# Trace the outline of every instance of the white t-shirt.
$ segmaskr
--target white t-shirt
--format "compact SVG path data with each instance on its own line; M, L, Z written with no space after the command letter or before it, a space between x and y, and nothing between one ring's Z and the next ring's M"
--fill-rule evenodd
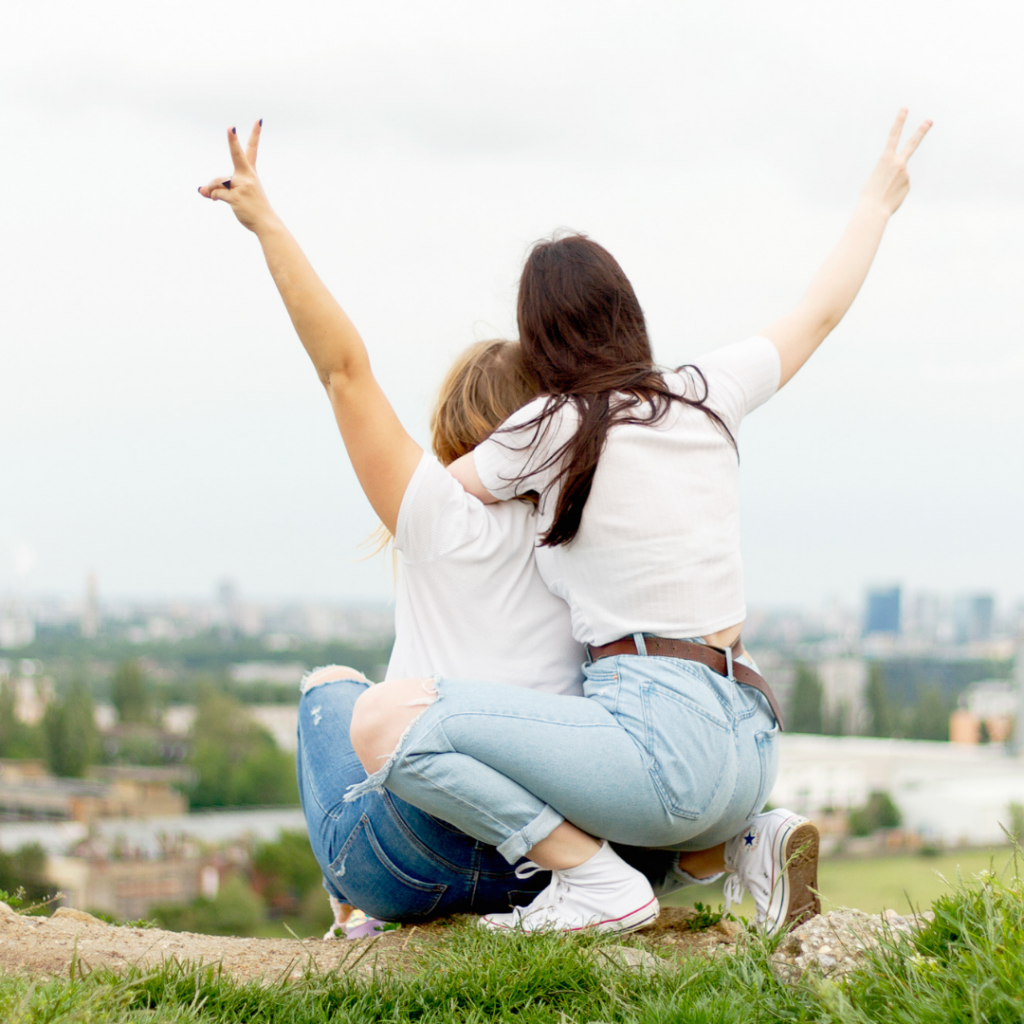
M575 639L598 646L638 631L671 638L701 636L740 623L745 617L739 523L738 458L730 440L702 410L674 402L658 426L619 425L610 429L576 537L566 545L537 548L536 563L548 587L570 605ZM545 492L561 464L543 465L576 430L579 415L573 405L565 405L541 432L524 425L542 410L547 399L541 396L509 418L504 427L474 450L474 464L483 486L496 497L506 499L530 489L544 494L536 525L542 534L551 524L557 499L554 489ZM778 388L781 368L777 350L767 338L754 337L707 354L694 362L708 380L707 406L718 414L736 439L742 418L769 398ZM663 374L671 389L690 398L703 398L703 386L698 375L686 371ZM514 479L533 470L525 480Z
M394 544L402 556L396 603L396 641L387 670L386 679L418 677L436 673L452 678L511 684L565 695L582 695L583 648L572 639L569 607L546 588L535 565L536 513L531 505L517 500L486 506L466 492L432 455L425 452L402 498Z

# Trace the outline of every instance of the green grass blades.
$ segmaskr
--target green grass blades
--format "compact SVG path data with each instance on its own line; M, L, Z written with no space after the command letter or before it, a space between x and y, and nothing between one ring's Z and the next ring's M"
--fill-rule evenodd
M1014 873L1000 876L990 870L965 882L958 877L934 907L936 920L911 940L884 935L861 969L841 979L810 975L786 985L773 974L770 957L779 940L765 941L751 934L735 954L666 961L663 969L615 970L597 949L641 943L634 937L493 935L467 922L440 946L423 945L409 963L389 970L364 971L307 976L292 982L238 984L212 968L170 965L148 972L97 972L47 981L0 976L0 1021L11 1024L339 1024L385 1021L397 1024L451 1024L505 1021L523 1024L732 1024L784 1022L947 1024L951 1022L1021 1022L1024 1015L1024 888Z

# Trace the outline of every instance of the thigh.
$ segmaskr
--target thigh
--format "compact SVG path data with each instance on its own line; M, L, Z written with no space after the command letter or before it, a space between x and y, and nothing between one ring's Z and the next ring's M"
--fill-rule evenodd
M511 779L579 827L603 838L652 846L677 840L675 822L662 805L650 770L651 756L606 706L589 698L547 694L511 686L440 679L438 685L439 700L427 709L410 732L403 752L413 773L417 756L456 751L481 762Z
M547 882L547 875L520 881L498 852L384 791L371 792L349 804L342 799L349 786L367 777L350 744L348 727L353 706L366 684L344 680L316 686L300 699L297 762L300 792L311 846L321 868L328 891L381 920L404 921L423 920L442 913L503 911L529 900Z

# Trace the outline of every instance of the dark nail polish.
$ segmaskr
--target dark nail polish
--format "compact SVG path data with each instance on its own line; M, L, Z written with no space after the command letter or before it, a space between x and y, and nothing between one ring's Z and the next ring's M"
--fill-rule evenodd
M231 179L229 179L222 182L222 186L228 189L232 188L231 187Z
M262 127L263 123L263 118L259 119L259 126Z
M202 188L201 186L197 188L197 190L201 195L201 188Z
M237 134L236 128L234 126L232 129L232 134Z

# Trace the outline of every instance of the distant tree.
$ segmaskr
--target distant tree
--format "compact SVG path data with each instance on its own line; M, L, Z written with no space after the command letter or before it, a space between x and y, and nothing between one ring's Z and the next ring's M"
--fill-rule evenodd
M872 663L869 668L869 675L866 693L866 700L869 718L868 735L879 737L892 737L896 724L894 711L890 703L884 675L882 668L878 663Z
M265 908L262 900L246 883L243 878L236 875L229 878L222 884L217 895L213 898L199 897L190 904L155 906L148 912L161 926L169 930L215 935L255 936L266 919Z
M46 881L46 868L47 856L42 846L38 843L24 845L10 853L0 850L0 891L12 897L19 889L24 891L23 899L25 903L33 903L47 899L54 893L54 887Z
M849 710L846 702L838 702L830 714L823 714L823 734L830 735L840 736L846 734L846 726Z
M0 758L36 758L43 754L41 731L38 726L31 726L18 720L16 714L16 694L13 682L6 680L0 683Z
M789 731L801 733L821 733L823 729L823 715L822 710L823 690L816 672L805 665L799 663L796 667L796 676L790 703L789 720L787 724Z
M248 716L243 705L221 693L207 689L200 698L193 734L193 744L189 762L196 779L189 793L192 806L219 806L293 804L299 802L293 756L278 749L271 735Z
M940 689L936 686L927 686L919 691L914 707L910 710L908 734L911 738L925 740L948 741L950 709Z
M251 881L254 888L271 907L282 909L296 909L309 891L316 889L322 894L322 871L313 854L307 834L298 832L283 832L277 841L258 844L253 856Z
M869 835L880 829L899 827L902 821L902 815L888 793L875 791L871 793L866 804L850 811L848 819L848 826L851 834L855 836L864 836Z
M84 683L76 680L64 700L54 700L47 706L42 723L47 764L56 776L81 777L87 768L97 760L99 752L98 734L95 726L93 701Z
M137 659L130 659L120 663L115 671L111 684L111 699L118 713L119 720L123 723L147 723L151 717L150 697L144 672Z

